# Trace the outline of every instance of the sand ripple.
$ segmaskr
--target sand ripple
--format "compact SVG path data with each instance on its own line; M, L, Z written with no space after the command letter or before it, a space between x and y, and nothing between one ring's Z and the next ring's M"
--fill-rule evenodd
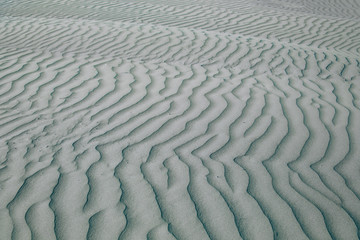
M326 1L195 1L186 0L134 1L12 1L0 0L0 239L211 239L359 239L360 232L360 6L356 1L346 0L331 4Z

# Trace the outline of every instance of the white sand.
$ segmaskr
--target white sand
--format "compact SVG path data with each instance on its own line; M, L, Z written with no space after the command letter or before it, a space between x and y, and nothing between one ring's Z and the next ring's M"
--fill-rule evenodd
M357 0L325 1L299 0L206 0L150 0L146 1L124 0L41 0L0 0L0 240L53 239L79 240L84 239L158 240L179 239L197 240L214 239L360 239L360 4Z

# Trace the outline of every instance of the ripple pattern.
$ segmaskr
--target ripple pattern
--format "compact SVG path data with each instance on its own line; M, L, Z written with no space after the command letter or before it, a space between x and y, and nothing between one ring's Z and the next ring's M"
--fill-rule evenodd
M167 239L360 239L360 4L354 0L344 0L330 4L326 1L292 0L254 1L189 1L78 0L37 1L0 0L0 239L120 239L124 240Z

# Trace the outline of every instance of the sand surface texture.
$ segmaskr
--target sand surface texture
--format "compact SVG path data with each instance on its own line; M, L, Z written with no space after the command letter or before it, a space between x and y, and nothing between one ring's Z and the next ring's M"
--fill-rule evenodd
M356 0L191 0L27 0L0 0L0 240L55 239L73 240L90 239L152 240L315 239L360 239L360 2Z

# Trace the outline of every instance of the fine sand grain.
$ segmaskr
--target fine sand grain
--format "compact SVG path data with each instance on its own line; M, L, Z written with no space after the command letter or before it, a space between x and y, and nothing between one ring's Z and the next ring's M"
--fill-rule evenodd
M356 0L197 0L75 0L0 0L0 240L54 239L75 240L87 239L160 240L311 239L357 240L360 235L360 2Z

